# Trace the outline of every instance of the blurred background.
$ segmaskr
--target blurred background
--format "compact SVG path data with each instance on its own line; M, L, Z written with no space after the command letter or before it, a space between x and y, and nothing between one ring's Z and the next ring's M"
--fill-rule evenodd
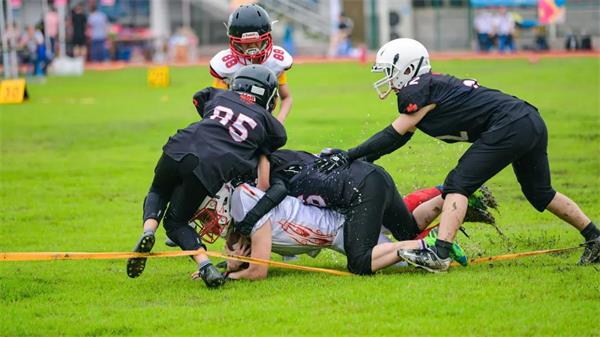
M227 46L226 22L230 12L241 4L257 3L264 7L277 22L273 27L274 41L295 56L362 58L389 40L400 37L410 37L421 41L433 52L449 52L466 51L482 53L511 53L521 51L534 51L538 52L591 50L600 43L600 0L260 0L256 1L230 0L0 0L2 4L2 37L3 65L17 60L19 74L43 74L52 60L59 56L78 57L88 62L191 63L205 60Z

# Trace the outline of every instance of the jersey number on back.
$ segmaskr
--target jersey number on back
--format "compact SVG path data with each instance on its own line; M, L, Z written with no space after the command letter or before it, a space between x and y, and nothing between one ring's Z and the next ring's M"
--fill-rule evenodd
M230 134L234 141L238 142L242 142L247 139L248 135L248 130L246 125L250 127L251 129L255 129L258 123L251 118L241 113L238 116L232 124L231 121L235 113L229 108L221 106L217 106L210 117L210 119L214 120L218 120L219 123L228 128Z

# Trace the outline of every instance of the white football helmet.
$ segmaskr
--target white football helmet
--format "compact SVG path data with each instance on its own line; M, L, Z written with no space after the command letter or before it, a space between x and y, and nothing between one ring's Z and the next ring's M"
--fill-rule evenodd
M201 239L207 243L213 243L221 236L225 236L228 228L232 221L232 218L230 213L231 201L231 196L234 190L233 186L229 183L226 183L217 193L215 197L208 196L204 199L194 217L192 218L191 223L194 223L197 231Z
M427 73L431 70L428 51L421 43L415 40L407 38L400 38L391 41L385 44L378 50L375 63L372 68L372 72L383 72L385 76L381 79L374 83L374 87L381 99L385 99L393 89L399 90L406 86L414 77ZM386 90L381 89L383 85L388 85Z

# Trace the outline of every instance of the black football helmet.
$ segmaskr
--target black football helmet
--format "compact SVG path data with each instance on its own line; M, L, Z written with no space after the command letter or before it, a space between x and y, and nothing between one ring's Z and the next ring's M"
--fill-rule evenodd
M262 65L253 65L255 64L243 67L234 74L230 87L230 90L237 92L244 93L252 101L268 110L271 113L274 109L279 95L278 92L278 82L277 77L273 71Z
M229 45L232 52L239 60L246 64L251 63L261 63L265 61L272 51L271 20L267 12L261 6L254 4L249 5L243 5L237 8L230 16L227 24L229 40Z

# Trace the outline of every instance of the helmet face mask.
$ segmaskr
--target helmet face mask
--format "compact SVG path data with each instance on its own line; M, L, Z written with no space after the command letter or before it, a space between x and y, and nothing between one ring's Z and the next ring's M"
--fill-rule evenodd
M229 36L230 42L230 49L238 59L244 63L262 63L271 52L272 50L272 38L270 33L266 33L260 36L256 31L251 33L244 33L242 37Z
M385 99L394 89L398 90L398 88L394 87L392 83L398 75L400 71L392 64L384 64L376 63L372 68L372 72L377 73L384 73L384 77L374 83L373 85L380 99ZM385 90L381 88L384 87Z
M220 237L224 237L232 222L232 218L230 214L230 201L233 188L228 182L219 191L215 197L207 196L203 201L198 210L195 214L191 221L195 224L195 227L202 241L209 243L213 243Z
M229 40L229 46L231 51L238 59L243 64L258 64L263 63L272 51L273 43L272 45L271 27L272 23L268 14L263 8L255 4L250 5L243 5L239 7L231 14L227 25Z
M374 83L374 87L380 99L385 99L391 91L398 91L405 87L416 77L430 71L429 55L426 49L422 44L415 40L404 38L389 41L377 51L376 62L372 68L372 72L380 72L384 73L384 77Z

